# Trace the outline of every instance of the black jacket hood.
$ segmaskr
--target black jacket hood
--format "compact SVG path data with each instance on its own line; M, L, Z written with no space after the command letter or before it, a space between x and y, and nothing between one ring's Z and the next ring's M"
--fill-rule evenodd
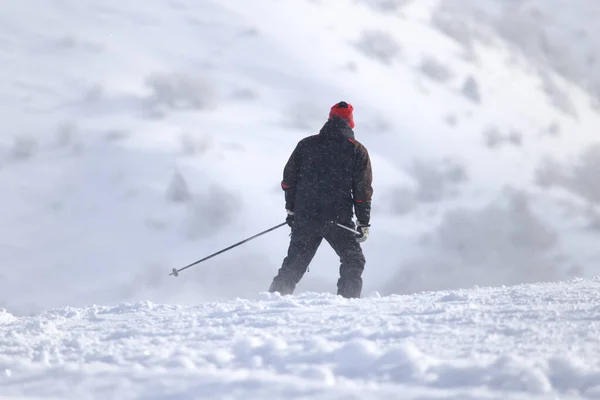
M355 139L354 131L341 117L335 116L328 120L321 129L319 134L327 138L332 138L330 139L338 138L341 136L348 139Z

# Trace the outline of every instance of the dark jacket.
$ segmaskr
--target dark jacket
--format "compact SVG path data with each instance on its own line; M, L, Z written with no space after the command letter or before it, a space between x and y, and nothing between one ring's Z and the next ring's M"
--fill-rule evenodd
M285 192L286 209L293 211L296 222L305 221L327 222L333 221L350 225L354 212L358 221L365 224L370 224L371 199L373 192L371 163L367 149L355 139L353 130L338 116L326 122L319 134L305 138L299 142L290 157L284 169L282 187Z

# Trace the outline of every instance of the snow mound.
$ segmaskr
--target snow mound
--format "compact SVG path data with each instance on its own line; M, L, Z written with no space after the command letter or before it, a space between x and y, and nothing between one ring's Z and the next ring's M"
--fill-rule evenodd
M17 321L16 317L9 313L4 309L0 309L0 325L7 325Z
M261 295L259 299L238 299L234 301L183 306L143 302L75 309L70 307L12 320L9 333L0 338L0 384L4 395L43 397L105 398L146 397L187 398L228 396L233 399L264 398L282 399L314 397L323 399L344 398L466 398L495 399L596 398L600 392L600 365L595 356L599 352L598 281L580 279L567 282L496 288L478 288L453 292L427 292L415 295L378 297L360 300L313 293L291 296Z

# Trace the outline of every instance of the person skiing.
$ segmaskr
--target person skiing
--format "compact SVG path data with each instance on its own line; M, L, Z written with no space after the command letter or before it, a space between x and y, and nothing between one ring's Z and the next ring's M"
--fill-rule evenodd
M323 239L327 241L340 258L339 278L337 284L337 294L346 298L360 298L363 283L362 275L366 261L361 246L369 235L372 189L372 168L369 154L365 146L355 139L354 130L353 105L343 101L331 107L328 119L318 134L303 139L297 144L284 168L281 186L284 192L287 216L286 221L291 228L291 236L287 255L270 286L269 292L278 292L282 295L292 294L305 273ZM338 226L336 222L358 231L360 236ZM355 213L357 221L356 226L353 221Z

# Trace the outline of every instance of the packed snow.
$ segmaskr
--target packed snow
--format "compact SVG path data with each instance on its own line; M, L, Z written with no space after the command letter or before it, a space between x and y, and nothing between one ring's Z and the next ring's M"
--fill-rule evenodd
M88 399L307 399L559 399L600 398L600 280L575 280L569 282L436 292L382 297L374 292L362 299L347 300L330 294L305 293L294 297L263 293L254 298L185 306L156 304L149 301L112 306L68 307L50 310L32 317L15 317L6 312L0 313L0 325L6 334L0 336L0 395L33 398Z

